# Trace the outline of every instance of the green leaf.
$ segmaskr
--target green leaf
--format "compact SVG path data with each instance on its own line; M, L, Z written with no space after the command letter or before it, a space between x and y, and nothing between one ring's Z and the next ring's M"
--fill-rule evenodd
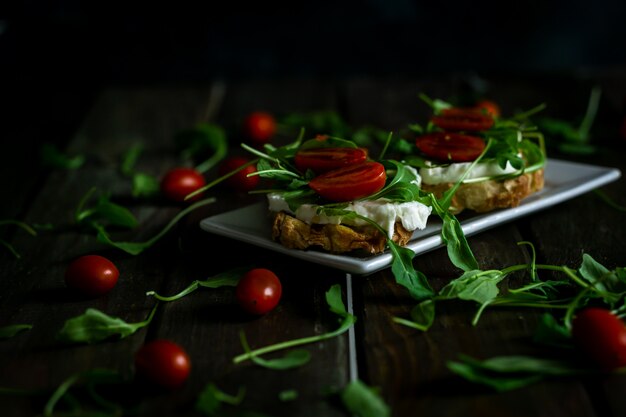
M411 320L398 317L393 317L394 322L425 332L431 327L434 321L435 313L435 303L433 299L427 299L415 306L413 308L410 313Z
M533 342L549 346L573 348L571 334L567 327L558 323L554 316L548 313L544 313L542 316L533 336Z
M478 270L466 271L461 277L450 282L439 291L439 296L448 299L457 298L465 300L472 300L477 302L483 304L492 300L498 295L499 291L498 284L505 276L501 271L497 270L482 271Z
M470 271L478 269L478 264L470 247L467 241L461 226L456 217L446 212L442 218L443 222L441 234L442 240L446 246L449 258L454 265L464 271Z
M290 390L284 390L280 392L278 396L280 401L283 402L293 401L297 399L299 395L297 390L292 389L288 389Z
M204 157L208 154L212 155L195 167L196 171L203 173L207 172L226 156L228 147L226 133L223 128L215 124L207 123L200 123L193 129L183 131L175 136L175 141L182 154L183 158L191 158Z
M233 362L236 364L260 355L297 346L313 343L332 338L344 333L356 323L356 317L351 314L346 310L341 297L341 286L335 283L326 293L326 300L329 306L330 311L340 316L342 319L339 326L336 330L318 335L285 341L244 353L233 358Z
M415 270L412 263L415 253L408 248L399 246L394 242L388 239L388 244L393 256L391 269L397 283L405 287L411 296L418 301L427 299L433 296L434 292L430 286L426 277L423 273Z
M310 361L311 356L309 351L301 349L289 351L283 357L267 360L253 353L252 353L245 336L244 332L240 330L240 340L245 352L250 355L250 359L256 364L262 367L275 370L287 370L303 366Z
M110 201L110 197L107 195L100 196L94 206L86 209L85 206L92 196L96 189L92 187L88 192L81 200L75 214L75 219L77 223L84 224L90 224L96 222L103 223L107 225L129 228L133 228L137 226L137 221L134 215L126 208Z
M607 287L604 285L604 281L610 276L610 271L605 267L596 261L589 255L585 253L583 256L583 260L579 270L580 275L591 284L596 288L602 291L606 291Z
M250 268L248 267L242 267L218 274L205 280L196 280L179 293L171 296L164 296L160 295L154 291L148 291L145 295L153 296L160 301L171 302L179 299L193 292L200 287L211 288L217 288L225 286L236 286L240 279Z
M391 409L384 401L375 390L369 387L360 380L356 380L349 383L342 391L340 396L344 405L349 412L360 417L386 417L391 415Z
M71 170L79 169L85 162L85 157L82 155L70 156L60 151L52 144L43 144L40 150L40 156L43 163L45 165L52 168L57 168Z
M180 212L156 235L147 241L143 242L117 242L112 240L105 227L96 223L92 223L92 227L94 227L98 233L97 236L98 241L120 249L132 255L137 255L139 254L153 245L160 239L179 221L188 214L194 210L205 205L210 204L216 201L215 198L209 198L197 202L189 206Z
M59 401L63 398L69 399L70 395L69 390L77 383L82 381L88 384L92 387L96 384L111 383L118 383L122 382L122 377L117 371L105 369L94 369L74 374L61 383L49 398L44 408L43 415L47 417L55 416L54 409ZM107 403L107 411L94 411L86 415L108 416L120 414L121 408L117 404ZM111 405L116 408L112 413Z
M27 324L16 324L0 327L0 339L6 339L11 338L23 331L32 329L33 325Z
M226 393L222 391L213 383L209 383L204 387L197 400L195 406L196 410L208 416L215 416L223 403L236 406L242 402L245 396L245 388L241 387L235 396Z
M582 367L575 361L560 360L517 355L496 357L481 361L461 354L458 361L451 361L447 363L448 368L452 371L470 381L483 384L501 392L516 389L539 381L547 377L558 377L598 373L595 369Z
M105 340L111 337L116 336L124 338L133 334L138 330L148 325L151 321L156 311L157 303L146 320L138 323L128 323L118 318L111 317L96 309L90 308L82 315L67 320L57 336L58 339L65 342L80 343L93 343Z
M133 175L135 166L137 161L143 150L143 144L136 144L132 146L123 154L120 169L121 173L126 176L129 177Z
M158 194L160 189L160 184L157 178L151 175L143 173L136 173L132 175L133 182L132 195L135 197L150 197L154 196Z

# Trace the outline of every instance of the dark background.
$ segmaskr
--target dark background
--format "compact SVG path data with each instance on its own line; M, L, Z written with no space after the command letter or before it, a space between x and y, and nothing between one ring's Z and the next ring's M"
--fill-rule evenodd
M553 71L618 66L626 63L626 2L606 0L586 1L564 1L528 0L521 2L467 1L463 2L351 0L331 2L289 2L283 6L274 6L270 3L221 2L169 3L154 2L148 6L131 2L25 1L3 13L0 40L2 62L15 82L36 83L62 82L73 85L87 85L112 81L132 83L194 81L222 77L227 78L271 76L336 76L440 73L466 71L485 73Z
M521 2L468 1L460 2L366 0L291 2L276 5L270 2L180 2L163 3L54 1L26 0L2 8L0 18L0 68L5 139L12 141L27 137L54 142L66 141L86 113L100 88L110 84L198 83L220 78L235 82L240 79L267 77L312 77L339 78L361 76L411 77L432 76L507 77L532 74L580 74L626 67L626 2L606 0L586 1L564 1L528 0Z

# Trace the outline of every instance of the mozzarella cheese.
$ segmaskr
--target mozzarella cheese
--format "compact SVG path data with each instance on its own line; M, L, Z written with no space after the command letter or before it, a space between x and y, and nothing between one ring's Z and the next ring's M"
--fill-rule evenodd
M400 203L390 202L386 199L370 200L351 202L344 210L352 211L377 223L386 231L388 236L392 236L394 232L394 224L399 221L406 230L411 231L425 228L428 217L431 213L432 208L416 201ZM329 216L317 213L318 205L304 204L297 208L295 213L290 209L286 201L280 193L269 193L267 196L270 210L275 212L284 211L309 224L335 224L364 225L368 223L360 219L350 220L344 219L340 216Z
M425 184L434 185L444 183L456 183L470 166L473 162L465 162L463 163L455 163L445 166L437 166L420 168L419 173L422 179ZM517 171L508 161L504 169L499 166L496 162L478 162L468 174L465 180L484 177L490 177L513 173Z

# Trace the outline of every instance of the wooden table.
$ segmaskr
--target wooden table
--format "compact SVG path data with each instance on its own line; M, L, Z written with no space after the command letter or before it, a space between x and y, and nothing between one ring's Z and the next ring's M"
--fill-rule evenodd
M391 130L424 120L429 110L416 96L423 91L432 97L451 98L464 92L466 76L441 76L328 79L237 80L188 85L107 86L91 95L66 96L57 103L43 97L51 113L66 121L44 126L30 117L24 128L8 131L5 143L11 151L2 154L2 218L53 226L34 237L17 228L4 226L0 236L16 247L21 259L1 250L0 326L19 323L33 324L32 328L0 343L0 387L6 388L0 398L2 416L41 415L52 392L70 376L98 368L116 370L126 383L120 388L108 387L107 399L121 402L134 413L143 416L201 415L193 408L202 389L211 382L230 395L245 387L245 399L239 407L224 406L224 410L249 410L273 416L349 416L335 394L356 377L378 390L396 416L626 416L625 377L617 375L555 379L500 394L462 379L446 368L446 362L464 354L483 359L501 355L540 354L547 348L534 346L531 337L543 311L527 308L487 309L476 327L470 323L477 306L470 302L452 301L440 304L431 330L424 333L392 322L394 316L407 317L414 302L387 269L365 276L348 276L343 272L200 231L198 223L203 218L260 201L264 198L217 187L211 193L217 201L192 212L151 249L134 257L99 243L94 234L74 227L73 214L82 196L92 187L111 192L113 199L130 208L140 222L135 230L114 235L121 240L143 241L155 235L182 207L159 200L141 200L132 198L130 181L119 172L120 156L135 143L144 147L136 169L157 176L182 163L173 143L174 134L199 122L216 122L233 132L243 116L252 110L265 109L278 115L326 109L339 112L353 127L368 124ZM468 238L481 268L500 268L530 261L530 248L516 244L522 240L534 243L540 263L578 267L585 252L609 268L625 265L626 215L601 201L595 193L589 193ZM551 116L575 119L584 113L590 88L596 84L604 89L594 133L602 150L593 156L556 156L626 170L625 144L616 131L625 111L626 71L589 74L546 74L485 77L488 95L500 103L505 114L546 102ZM192 282L244 265L272 268L281 279L285 290L279 308L262 317L249 317L235 305L234 288L201 289L179 301L161 304L149 326L126 338L91 344L66 345L55 339L64 322L92 307L131 323L145 319L155 302L145 291L174 294ZM239 335L243 330L252 348L335 330L338 318L327 310L325 291L336 283L342 286L343 298L358 320L350 332L306 347L313 356L309 364L291 371L266 370L249 362L234 364L232 358L242 352ZM158 391L134 382L134 354L146 341L158 338L171 339L185 348L192 359L191 378L177 391ZM73 257L96 253L114 260L121 275L115 290L94 300L72 295L64 285L64 270ZM427 275L435 289L460 275L442 248L415 257L413 266ZM37 146L48 140L48 134L70 155L85 154L86 162L77 171L42 168L36 156ZM602 188L617 204L626 205L624 178ZM231 152L239 152L240 137L230 132ZM294 390L298 398L281 402L279 393Z

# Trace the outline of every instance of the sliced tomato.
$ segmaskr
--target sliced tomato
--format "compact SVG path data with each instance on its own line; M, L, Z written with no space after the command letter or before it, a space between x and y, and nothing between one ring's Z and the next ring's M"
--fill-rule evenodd
M304 172L309 168L317 174L324 173L339 168L363 162L367 159L367 155L366 151L360 148L334 147L317 148L301 150L296 153L294 162L296 166L300 171Z
M482 131L487 130L493 126L494 120L492 116L484 113L478 109L454 108L447 109L444 109L439 115L431 116L431 121L438 127L445 130L460 131Z
M318 194L322 197L330 201L337 202L344 202L366 197L378 191L384 187L386 179L386 175L384 166L378 162L369 161L333 170L314 178L309 182L309 186Z
M486 145L484 141L479 137L451 132L435 132L421 136L416 139L416 146L426 157L443 162L467 162L475 160L483 151Z

